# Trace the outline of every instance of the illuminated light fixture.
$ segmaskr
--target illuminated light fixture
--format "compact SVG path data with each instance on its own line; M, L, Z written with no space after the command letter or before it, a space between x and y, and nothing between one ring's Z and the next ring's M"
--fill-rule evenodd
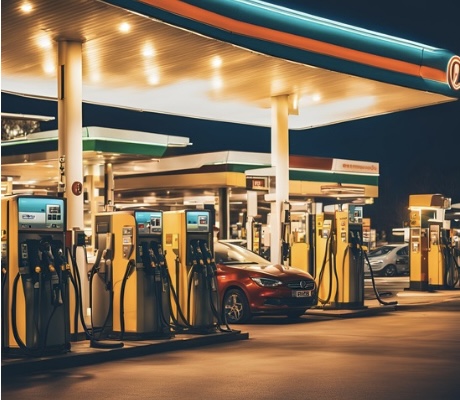
M315 94L312 96L312 100L315 102L319 102L321 100L321 96L319 94Z
M214 76L212 80L212 88L216 90L221 89L223 87L223 83L222 79L218 76Z
M22 4L20 8L22 12L26 13L30 13L31 12L33 8L31 4L27 2L26 2Z
M127 33L131 30L131 27L129 23L125 22L124 22L120 24L119 28L120 32Z
M337 195L337 194L341 195L346 194L354 194L352 195L364 194L364 189L363 187L348 185L336 184L338 185L329 185L321 186L321 192L325 194L332 194Z
M55 65L51 62L46 62L43 67L44 72L49 75L50 75L54 74L56 70Z
M220 56L214 56L212 59L211 64L213 68L217 68L221 67L222 63L222 60Z
M155 55L155 51L153 47L149 44L145 44L142 50L142 55L145 57L151 57Z
M101 81L101 77L100 73L96 72L92 72L90 77L91 81L97 83L95 82L99 82Z
M42 34L38 39L38 44L41 48L46 49L48 49L52 47L52 42L50 38L45 34Z
M149 75L148 79L148 83L151 85L157 85L159 82L159 76L156 74L152 74L150 75Z

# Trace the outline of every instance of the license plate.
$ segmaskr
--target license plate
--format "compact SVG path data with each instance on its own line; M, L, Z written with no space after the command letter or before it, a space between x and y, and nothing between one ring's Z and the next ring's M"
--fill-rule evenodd
M311 297L311 291L307 290L296 290L298 291L293 291L292 294L293 297Z

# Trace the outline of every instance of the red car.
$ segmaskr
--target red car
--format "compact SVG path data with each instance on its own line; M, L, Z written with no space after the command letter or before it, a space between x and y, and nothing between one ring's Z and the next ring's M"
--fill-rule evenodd
M217 278L223 313L228 323L246 323L255 315L284 315L293 318L303 315L307 309L317 305L317 288L313 277L309 274L296 268L279 265L274 265L265 259L243 247L223 241L216 241L214 245L214 251L217 268Z

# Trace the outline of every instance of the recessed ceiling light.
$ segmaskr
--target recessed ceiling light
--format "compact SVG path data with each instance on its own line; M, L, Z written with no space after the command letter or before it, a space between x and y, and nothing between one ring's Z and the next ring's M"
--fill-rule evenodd
M130 24L126 23L128 22L124 22L120 24L119 29L121 32L125 33L129 32L131 28Z
M159 78L157 74L151 74L150 76L149 74L148 81L150 85L157 85L159 82Z
M213 68L218 68L222 65L222 61L221 57L217 56L214 56L212 59L211 63Z
M219 76L214 76L212 80L212 85L213 89L221 89L223 85L223 81L222 80Z
M317 102L321 100L321 96L319 94L315 94L312 96L312 100L315 102Z
M151 57L155 55L155 51L153 47L151 45L147 44L143 47L142 51L142 55L145 57Z
M27 13L31 12L33 8L31 4L27 2L26 2L22 4L20 8L22 12Z
M43 35L41 35L38 39L38 44L41 48L48 49L52 47L52 43L50 38L45 34Z

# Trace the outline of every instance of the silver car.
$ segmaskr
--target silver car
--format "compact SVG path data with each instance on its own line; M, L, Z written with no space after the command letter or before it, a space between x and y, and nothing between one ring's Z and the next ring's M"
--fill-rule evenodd
M379 247L369 252L368 257L374 275L386 276L388 277L405 274L409 273L409 257L408 246L407 242L402 244L390 244ZM364 270L365 276L370 276L369 266L366 259L365 261Z

